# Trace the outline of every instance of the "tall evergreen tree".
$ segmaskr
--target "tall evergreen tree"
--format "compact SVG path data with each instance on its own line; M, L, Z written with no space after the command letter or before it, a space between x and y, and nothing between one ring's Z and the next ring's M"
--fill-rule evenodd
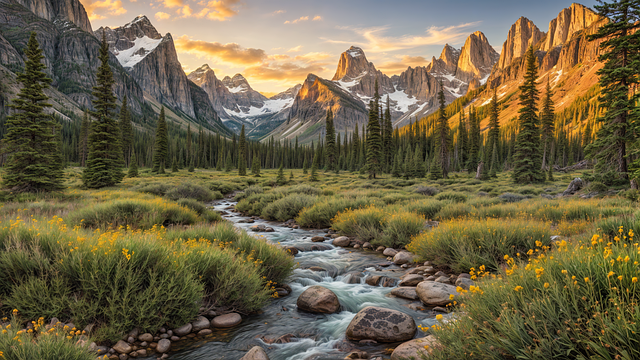
M284 185L286 184L286 180L284 174L284 167L282 161L279 166L276 181L276 183L280 185Z
M42 62L44 57L36 39L36 33L32 32L25 51L26 59L24 72L18 74L18 81L23 85L19 93L10 106L16 111L7 118L8 129L5 137L6 151L9 155L3 179L4 186L18 192L45 192L61 190L63 186L63 180L60 138L60 124L50 115L45 113L44 109L52 106L46 102L49 98L43 93L52 81L43 71L46 67Z
M497 91L495 90L490 104L489 111L489 130L487 136L487 142L485 148L485 165L490 164L492 161L491 156L492 158L494 144L497 152L499 148L499 138L500 134L499 121L499 111L497 95Z
M448 120L446 116L446 108L445 103L444 88L442 83L440 83L440 89L438 95L439 107L439 111L437 127L437 147L439 151L436 154L442 173L442 177L446 178L448 174L449 140L450 129L448 124Z
M472 106L469 112L469 122L470 126L469 139L469 151L467 167L469 173L475 173L477 169L478 165L480 145L481 140L479 122L477 118L475 110Z
M618 0L609 2L602 2L594 7L600 16L610 20L589 37L590 40L602 40L600 47L601 51L599 60L605 64L598 72L601 89L600 105L606 112L596 120L602 124L593 143L585 149L588 156L597 161L595 170L603 174L613 170L619 177L627 178L628 174L627 153L627 144L634 139L633 132L637 133L640 113L637 107L640 94L636 89L640 80L640 50L640 2L632 0ZM640 176L640 160L636 160L633 165L634 177ZM635 153L640 148L636 146Z
M541 130L543 151L542 154L542 169L546 168L553 139L554 127L555 122L554 105L552 98L552 92L548 78L545 91L545 95L542 102L542 107L540 115Z
M128 166L130 162L131 153L133 149L133 145L134 135L131 119L130 113L128 107L128 103L126 95L123 100L119 118L119 123L121 135L121 143L123 151L123 155L124 165Z
M225 172L230 172L233 168L233 162L232 158L231 153L232 152L228 151L225 163Z
M164 174L165 165L165 161L167 157L168 153L168 137L167 126L164 107L162 107L157 123L153 153L152 168L152 172L160 174Z
M254 154L252 162L252 174L256 177L260 177L260 160L258 156Z
M519 89L520 90L519 129L515 145L515 152L513 156L513 165L514 167L512 175L515 183L532 183L544 181L544 175L541 171L542 158L540 148L540 130L538 124L537 107L537 103L539 96L536 86L537 72L537 60L532 46L530 46L526 54L526 64L524 80Z
M394 161L393 150L393 144L392 140L393 134L393 127L391 119L390 104L390 99L387 94L385 113L384 114L384 120L382 129L383 137L383 145L384 167L384 171L389 172L393 164L391 163Z
M378 118L378 110L375 102L371 101L369 104L369 120L367 126L366 149L366 170L369 174L369 178L376 178L376 175L381 172L381 158L382 142L380 130L380 124Z
M101 63L98 69L96 80L97 84L93 89L93 105L95 110L92 114L95 120L91 124L89 139L87 165L83 174L83 183L89 188L98 188L115 185L121 181L124 175L121 170L122 160L121 136L119 126L113 115L116 105L116 98L113 92L114 79L112 71L109 65L109 51L107 42L103 34L99 55Z
M172 163L172 172L174 173L178 172L178 165L176 157L174 155Z
M80 160L80 166L85 167L88 154L88 142L90 127L91 122L90 117L88 110L85 110L81 124L80 130L79 147L78 151Z
M238 174L241 176L246 176L246 150L247 148L245 134L245 128L244 123L242 126L238 144Z
M191 127L189 122L187 129L186 142L186 155L189 162L192 157L193 155L192 152L192 140Z
M325 128L326 132L325 137L325 147L326 145L325 156L326 166L327 170L334 170L336 166L336 137L334 125L333 120L333 114L331 109L329 108L327 112L325 124Z
M318 181L318 177L317 172L319 165L319 154L317 151L313 159L310 176L310 181Z
M134 150L131 159L127 176L130 178L137 177L138 175L138 168L137 157Z
M458 129L458 137L459 161L462 167L467 165L469 146L468 133L466 119L464 110L460 112L460 117Z

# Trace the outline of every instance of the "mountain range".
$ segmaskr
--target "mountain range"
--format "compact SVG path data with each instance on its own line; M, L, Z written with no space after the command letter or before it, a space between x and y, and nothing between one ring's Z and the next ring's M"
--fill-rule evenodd
M374 97L376 79L384 103L388 98L394 126L403 126L438 110L437 94L442 86L448 103L467 94L470 90L485 89L473 102L478 106L485 105L494 90L505 104L501 121L510 121L517 113L513 95L523 75L524 53L531 44L536 50L542 80L547 79L557 88L555 98L559 108L569 105L597 82L595 72L602 65L597 61L598 43L587 41L586 35L594 32L602 21L591 9L577 3L562 11L550 22L547 34L525 17L518 19L510 28L500 53L496 52L482 32L477 31L469 35L460 50L446 44L439 57L421 66L409 67L399 75L387 76L368 60L362 48L352 46L340 55L334 76L328 80L311 73L296 86L269 98L254 90L242 73L219 79L207 63L186 75L177 56L172 35L159 33L146 16L139 16L123 26L114 28L102 27L94 31L83 6L78 0L0 0L0 78L2 82L0 104L5 106L18 89L14 74L24 66L24 50L30 31L36 31L53 84L48 92L57 113L66 118L76 118L84 108L91 107L91 90L95 83L95 71L99 65L98 50L102 37L108 41L116 83L114 91L120 101L127 96L138 127L151 129L161 106L166 106L169 120L184 126L189 123L226 136L236 135L244 124L250 138L299 139L301 143L308 143L323 133L326 110L332 108L336 130L344 134L352 132L356 124L361 128L367 121L369 101Z

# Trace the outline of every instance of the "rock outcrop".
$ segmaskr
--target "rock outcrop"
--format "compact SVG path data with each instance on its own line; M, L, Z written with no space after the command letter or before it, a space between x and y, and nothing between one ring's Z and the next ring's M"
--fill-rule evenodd
M394 310L371 306L368 306L358 312L349 325L346 331L346 337L350 340L354 341L367 340L372 340L385 343L405 341L412 339L417 331L416 325L412 317L404 313Z
M503 69L509 66L514 59L521 57L524 55L529 47L537 44L545 35L532 21L524 17L520 17L511 27L508 33L507 38L503 45L497 65L498 69Z
M225 87L226 86L232 97L234 98L237 105L242 111L249 111L249 107L261 108L267 99L265 96L252 89L247 80L240 74L236 74L231 78L227 76L221 80Z
M358 47L351 46L349 49L341 54L336 72L332 80L337 82L357 96L364 98L373 98L375 91L375 81L378 80L379 92L381 95L394 92L394 88L390 78L377 69L374 64L368 61L363 50Z
M53 22L56 20L64 20L69 21L84 31L92 34L92 28L86 10L79 0L16 0L17 3L30 10L32 13L41 18Z
M457 69L455 75L457 79L469 83L473 81L474 79L480 81L487 78L491 72L492 67L498 60L500 56L492 47L483 33L478 31L470 35L462 48L457 65Z
M568 8L563 9L555 19L551 20L546 38L541 47L541 51L548 51L554 48L554 47L562 45L570 39L573 34L589 27L599 20L599 16L592 10L580 4L574 3Z

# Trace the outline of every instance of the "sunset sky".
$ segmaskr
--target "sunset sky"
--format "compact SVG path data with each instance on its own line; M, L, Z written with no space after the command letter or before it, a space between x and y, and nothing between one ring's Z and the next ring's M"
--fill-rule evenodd
M557 0L476 0L386 0L326 0L320 1L289 0L80 0L88 11L94 30L102 26L117 27L127 23L140 14L146 15L161 34L172 33L180 61L187 73L207 62L219 78L241 73L247 78L253 88L268 95L282 91L303 81L310 72L330 79L335 71L340 54L352 45L363 47L368 59L387 75L399 74L409 66L425 66L433 56L438 57L446 42L460 49L469 33L479 30L485 34L493 47L499 52L511 25L521 16L526 16L546 33L550 19L555 18L561 9L570 6L571 1ZM596 0L580 2L592 8Z

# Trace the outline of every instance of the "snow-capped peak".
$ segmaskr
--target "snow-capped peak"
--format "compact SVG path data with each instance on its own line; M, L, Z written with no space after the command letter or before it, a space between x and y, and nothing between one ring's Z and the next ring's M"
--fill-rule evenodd
M148 22L150 23L149 19L145 16L147 15L137 15L136 18L127 24L122 27L127 28L129 28L133 25L139 22L144 21Z
M156 48L162 41L162 39L152 39L146 36L142 36L144 37L137 38L133 41L134 45L130 48L119 52L115 54L117 59L123 67L127 68L131 68L142 60L148 54Z
M364 52L361 48L353 46L351 46L346 52L348 55L355 58L355 57L364 56Z

